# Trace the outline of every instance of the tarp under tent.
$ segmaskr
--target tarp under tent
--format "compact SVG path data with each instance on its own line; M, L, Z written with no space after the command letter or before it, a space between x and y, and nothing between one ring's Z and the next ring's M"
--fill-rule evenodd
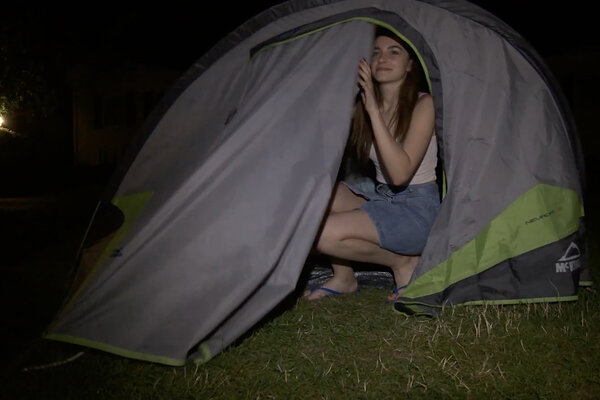
M224 37L185 72L152 113L116 172L97 210L110 203L122 218L119 228L85 249L73 292L48 328L45 338L79 344L133 358L171 365L208 361L249 330L296 289L341 166L349 131L352 105L357 93L356 77L359 58L370 56L375 24L384 26L406 39L419 55L436 106L436 130L443 177L442 206L409 286L390 311L436 316L444 305L565 301L576 300L586 263L583 160L574 122L559 88L538 53L511 27L479 7L462 0L433 1L401 0L291 0L263 11ZM93 224L104 214L98 211Z

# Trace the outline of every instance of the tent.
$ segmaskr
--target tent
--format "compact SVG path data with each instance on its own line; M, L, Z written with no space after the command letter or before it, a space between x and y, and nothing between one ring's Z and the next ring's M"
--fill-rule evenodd
M538 53L515 31L484 9L462 0L433 1L399 0L290 0L263 11L224 37L185 72L152 113L112 179L93 219L96 224L110 204L118 219L118 229L86 247L73 292L46 331L45 338L83 345L128 357L171 365L208 361L251 328L295 290L342 163L356 90L357 60L370 55L374 24L389 28L407 40L419 55L436 107L436 128L443 175L443 203L421 258L404 296L394 304L391 311L436 316L445 305L566 301L576 300L586 267L583 160L574 122L559 88Z

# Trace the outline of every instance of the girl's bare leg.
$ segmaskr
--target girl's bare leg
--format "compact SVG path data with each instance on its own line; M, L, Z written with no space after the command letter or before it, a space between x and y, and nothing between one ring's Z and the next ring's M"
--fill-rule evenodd
M321 286L342 293L350 293L357 290L358 284L355 278L353 269L350 265L350 261L331 256L331 264L333 272L333 276L326 283ZM351 191L345 185L338 183L334 190L326 219L331 215L337 213L356 209L367 200L355 194ZM316 290L311 293L309 289L303 293L305 298L312 300L328 296L328 292L321 290Z
M369 216L363 210L354 209L347 211L331 212L327 217L317 241L317 250L321 253L326 254L336 259L333 268L334 276L322 286L343 293L348 293L356 290L357 284L353 270L347 262L342 262L338 260L349 260L372 263L387 266L392 270L397 287L405 285L409 280L418 261L418 257L406 256L391 252L380 247L378 234ZM310 300L315 300L329 295L327 291L317 290L311 293L305 291L305 297Z

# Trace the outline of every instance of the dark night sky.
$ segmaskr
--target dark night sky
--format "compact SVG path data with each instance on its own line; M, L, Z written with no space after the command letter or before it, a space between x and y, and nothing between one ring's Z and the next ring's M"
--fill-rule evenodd
M70 63L86 59L106 60L106 54L115 54L122 57L135 56L147 61L184 68L190 65L222 37L254 15L279 2L280 1L250 1L225 5L223 1L212 4L202 3L190 3L184 6L166 3L155 6L137 7L111 6L100 2L98 6L71 10L66 13L49 6L15 10L11 19L10 11L5 11L4 23L17 24L18 29L26 28L33 36L31 40L42 46L56 49L58 56L66 57ZM592 2L585 0L574 0L560 5L522 0L478 0L472 1L496 15L527 39L543 55L575 47L579 44L598 44L598 33L594 33Z
M164 58L184 66L188 65L200 56L223 36L251 17L281 1L272 0L268 1L251 1L240 3L228 8L204 5L197 11L190 5L188 10L172 7L149 8L110 15L99 20L101 28L107 28L106 35L101 37L106 43L116 43L131 51L137 51L147 59ZM558 7L547 2L536 2L525 0L474 0L474 2L496 15L527 39L543 55L575 47L577 42L581 44L598 42L599 34L594 29L592 3L587 0L573 0Z

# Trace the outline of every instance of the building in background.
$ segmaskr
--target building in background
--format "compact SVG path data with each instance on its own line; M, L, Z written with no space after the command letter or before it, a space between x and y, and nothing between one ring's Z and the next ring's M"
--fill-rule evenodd
M69 73L69 83L72 89L73 131L73 162L75 166L90 167L112 167L123 154L132 138L141 127L145 119L164 94L181 74L181 70L137 64L122 66L109 70L97 70L81 67Z

